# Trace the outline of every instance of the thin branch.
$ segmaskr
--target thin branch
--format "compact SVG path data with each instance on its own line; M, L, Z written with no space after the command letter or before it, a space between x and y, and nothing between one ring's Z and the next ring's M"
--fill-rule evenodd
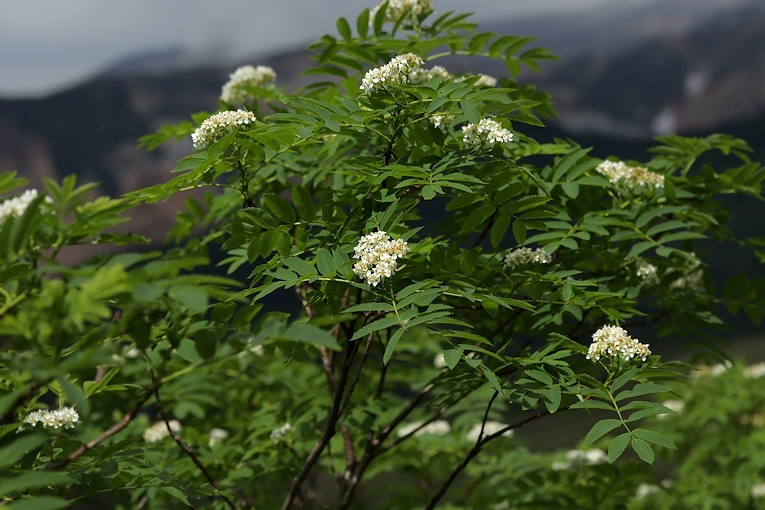
M145 404L157 390L157 386L151 386L142 396L128 413L117 423L102 434L89 442L84 443L67 457L57 462L46 467L45 470L51 471L60 469L81 456L91 449L110 437L127 427L130 422L134 419Z
M340 411L341 416L347 407L352 394L359 379L361 371L367 359L370 350L371 342L374 336L374 332L368 335L367 341L362 356L355 374L348 391L345 399L341 406Z
M385 381L387 373L387 365L381 360L381 366L380 375L377 388L375 395L375 400L380 400L384 389ZM384 352L384 345L382 344L382 340L378 337L379 342L380 344L381 352ZM388 339L390 339L390 333L388 329Z
M410 438L426 427L430 424L441 418L448 408L449 407L443 406L436 414L426 421L422 423L417 427L406 434L402 436L398 437L392 442L380 450L379 454L377 456L381 455L389 451L397 446L402 442Z
M535 415L529 417L514 424L509 425L494 433L478 441L474 447L470 450L466 456L453 471L441 487L433 495L426 506L424 510L432 510L442 498L459 475L467 466L481 451L484 446L489 442L501 436L509 431L520 427L550 414L549 412L545 410ZM563 408L560 410L565 410L568 408Z
M358 342L347 341L346 356L344 360L342 369L333 398L332 406L324 432L312 449L303 465L291 484L289 491L282 506L282 510L289 510L302 484L305 480L318 459L322 452L336 432L335 428L340 417L340 406L343 399L345 387L352 364L353 357L357 351Z
M190 458L195 465L202 473L208 481L218 492L218 496L223 499L229 508L236 510L236 506L222 491L217 483L198 458L191 447L182 442L181 438L174 432L170 425L168 418L161 401L159 394L159 388L157 386L154 392L158 410L169 434L175 442ZM154 377L152 372L152 378Z
M481 244L492 227L494 223L494 221L497 216L497 211L495 211L486 221L485 225L481 233L477 237L472 246L473 250Z
M481 427L477 442L480 442L483 437L484 433L485 425L487 421L490 410L493 404L499 393L499 392L495 390L487 405L486 409L481 425Z
M498 335L508 325L526 310L518 308L496 327L487 337L487 338L491 339Z
M428 384L417 392L407 406L384 428L376 436L371 432L369 433L364 453L359 461L356 465L353 474L346 480L347 485L337 510L346 510L350 505L359 482L368 466L378 453L379 448L392 432L419 404L422 400L433 388L434 384ZM288 510L284 508L281 510Z

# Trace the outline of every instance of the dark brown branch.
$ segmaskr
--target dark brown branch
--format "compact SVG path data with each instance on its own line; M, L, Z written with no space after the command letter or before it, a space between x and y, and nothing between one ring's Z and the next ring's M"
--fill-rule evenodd
M347 484L339 505L337 510L346 510L349 506L360 481L366 469L378 453L379 448L392 432L419 404L422 400L433 388L433 384L428 384L417 392L407 406L384 428L376 436L371 432L369 433L364 453L359 461L356 465L352 475L346 480Z
M347 345L345 358L343 362L342 370L334 392L332 405L326 426L322 435L312 449L303 465L291 484L289 491L282 506L282 510L289 510L300 488L318 459L322 452L336 432L336 427L340 417L340 407L343 399L345 386L347 382L354 356L357 351L358 342L352 342L349 340Z
M481 244L492 227L495 219L497 216L497 211L495 211L486 221L484 228L473 243L472 248L474 249Z
M372 340L374 336L374 332L368 335L367 341L361 358L357 369L348 391L345 399L341 406L340 411L341 416L347 407L347 406L357 384L360 376L360 373L368 357Z
M157 390L157 386L151 386L142 396L133 407L120 421L96 438L82 445L65 458L57 462L46 467L45 470L51 471L60 469L81 456L91 449L110 437L127 427L130 422L134 419L145 404Z
M490 410L493 404L499 393L499 392L495 390L487 405L487 406L481 425L481 427L477 442L480 442L483 437L484 433L485 425L487 421Z
M418 427L412 430L408 433L397 438L392 442L380 450L378 456L389 451L397 446L402 442L408 439L424 428L428 425L432 423L441 418L448 408L444 406L432 417L418 426Z
M185 444L177 434L171 428L168 418L161 401L159 394L159 387L156 387L154 393L158 410L169 434L175 442L189 457L195 465L202 473L211 485L219 492L218 496L223 499L229 508L236 510L236 507L230 499L224 494L217 483L198 458L191 447Z
M481 451L484 446L489 442L501 436L509 431L520 427L550 414L549 412L545 410L535 415L529 417L514 424L505 427L493 434L489 435L478 441L474 447L470 450L466 456L453 471L441 487L433 495L426 506L424 510L432 510L442 498L459 475L467 466Z
M384 389L385 381L387 373L387 365L380 359L381 367L377 390L376 389L375 398L376 400L380 400ZM386 347L382 344L382 340L378 337L380 345L381 352L384 352L385 348ZM388 329L388 338L390 341L390 333Z

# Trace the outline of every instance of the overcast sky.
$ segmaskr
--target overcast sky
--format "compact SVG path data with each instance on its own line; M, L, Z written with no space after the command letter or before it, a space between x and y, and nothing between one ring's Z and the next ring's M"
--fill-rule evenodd
M211 0L0 0L0 97L39 97L74 84L124 58L156 50L183 48L198 54L214 54L229 59L268 53L284 48L301 47L325 33L335 32L335 20L341 15L353 20L363 8L376 5L376 0ZM537 15L553 12L584 11L616 0L433 0L438 13L451 10L476 12L476 22Z

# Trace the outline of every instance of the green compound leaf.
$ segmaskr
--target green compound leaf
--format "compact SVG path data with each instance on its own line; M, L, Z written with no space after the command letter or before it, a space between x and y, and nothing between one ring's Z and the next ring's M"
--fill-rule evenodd
M647 463L652 465L654 460L655 455L653 449L649 443L641 439L637 438L633 438L631 444L632 449L636 452L640 459Z
M663 435L657 432L645 429L639 428L632 431L634 436L643 440L663 446L672 449L676 449L676 447L670 439Z
M335 261L330 252L326 249L323 248L318 250L317 255L317 266L320 273L324 276L328 277L332 277L336 275L337 271Z
M296 221L296 215L291 205L286 201L277 195L273 194L264 194L263 197L264 204L268 211L284 223L291 224Z
M630 434L625 432L611 440L609 444L608 451L608 456L611 463L615 462L623 453L629 443L631 438Z
M337 21L336 25L339 33L345 40L350 40L352 36L351 28L348 22L344 17L340 17Z
M602 410L615 411L614 407L608 403L597 400L589 399L588 400L584 400L571 405L569 409L598 409Z
M622 424L620 420L616 419L604 419L595 424L588 433L585 438L585 445L590 445L597 440L609 432L621 426Z

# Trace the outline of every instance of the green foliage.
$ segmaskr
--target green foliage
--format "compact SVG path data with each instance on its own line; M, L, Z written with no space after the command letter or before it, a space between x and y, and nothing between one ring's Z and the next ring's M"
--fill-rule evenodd
M718 508L704 494L760 441L738 414L731 426L749 428L751 443L714 450L734 437L722 423L709 440L698 424L720 416L658 420L670 411L657 396L683 392L688 366L663 359L660 352L636 355L614 350L593 354L589 337L605 325L645 326L676 341L710 339L720 302L733 313L743 310L758 324L765 309L763 282L736 277L724 286L720 297L708 277L698 240L737 241L763 259L761 240L735 240L718 196L739 193L762 199L763 167L749 159L746 143L721 134L701 139L662 136L650 161L631 164L663 179L663 186L617 182L604 175L590 149L562 139L542 145L523 133L554 113L548 95L516 82L521 63L533 69L552 56L544 49L523 50L530 38L480 33L464 14L410 11L390 21L386 5L337 22L338 36L327 35L312 45L317 63L305 73L321 79L295 95L273 86L245 88L252 96L244 105L258 120L216 132L211 143L180 160L169 181L118 199L90 198L94 186L45 181L47 193L0 221L0 417L0 495L16 509L105 504L114 508L292 508L434 508L617 508L643 504L634 493L655 475L650 465L667 458L678 469L677 489L651 494L690 507ZM209 189L201 203L188 196L162 251L116 251L67 267L59 262L62 251L80 244L137 245L148 240L112 230L137 203L155 203L200 186ZM527 445L550 415L590 427L578 437L589 450L540 454ZM360 89L366 72L410 52L425 60L427 80L404 79L367 92ZM429 66L453 55L496 59L510 72L494 87L486 77L428 72ZM75 407L81 419L72 429L22 423L31 411ZM764 468L758 458L745 464L724 492L743 504ZM148 149L190 134L211 115L204 113L141 139ZM469 143L461 129L489 118L514 141ZM696 162L712 149L723 152L732 166L721 171ZM391 244L362 253L361 239L378 232ZM10 173L0 175L0 191L9 197L23 182ZM761 398L754 392L736 401L744 408ZM699 473L688 459L711 468ZM529 436L508 437L521 427Z

